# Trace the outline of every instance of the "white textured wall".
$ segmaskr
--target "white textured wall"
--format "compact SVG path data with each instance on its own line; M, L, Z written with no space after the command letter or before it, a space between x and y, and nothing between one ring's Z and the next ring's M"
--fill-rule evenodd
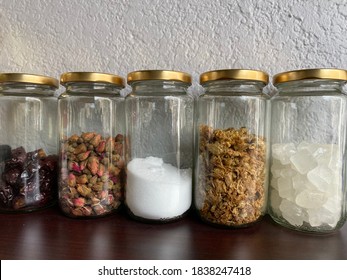
M0 0L0 72L19 71L50 75L57 77L64 71L96 71L116 73L124 76L131 71L141 69L157 69L162 68L186 71L192 74L197 82L198 75L204 71L220 68L252 68L266 70L272 75L280 71L311 67L328 67L347 68L347 0L309 0L305 1L295 0L264 1L252 0L224 1L198 0L151 0L138 1L120 0L93 0L88 1L78 0Z

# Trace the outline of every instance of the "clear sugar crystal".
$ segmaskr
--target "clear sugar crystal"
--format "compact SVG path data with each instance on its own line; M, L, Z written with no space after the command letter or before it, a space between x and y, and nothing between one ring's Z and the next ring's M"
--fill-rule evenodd
M294 194L294 192L291 178L286 178L280 177L278 180L278 188L279 196L283 198L288 198L286 199L290 200L293 198Z
M289 158L294 167L299 173L304 174L305 174L317 166L317 163L314 158L307 149L300 151Z
M282 164L281 164L279 160L275 160L275 158L272 162L271 170L272 176L276 178L280 177L281 173L281 172L283 169L284 168Z
M281 203L279 208L282 213L283 218L287 220L291 225L296 226L301 226L303 223L305 219L305 214L301 208L299 207L294 203L288 200L284 199L283 199Z
M271 187L270 200L272 210L276 215L281 216L294 226L300 226L305 222L309 223L312 227L329 226L335 228L341 217L342 203L342 152L339 146L330 144L319 144L315 143L301 142L296 148L293 143L277 144L272 145Z
M279 195L278 191L274 189L272 189L270 194L270 198L271 204L270 206L272 210L277 216L281 216L280 205L282 201L282 199Z
M290 163L290 157L296 153L296 149L294 144L292 143L288 143L284 144L273 144L272 147L272 157L280 161L281 163L281 164L285 165Z
M310 209L306 212L308 212L308 220L311 226L317 227L320 226L325 225L323 224L328 225L333 228L336 226L339 220L340 216L330 212L324 208L321 208L317 209Z
M334 174L332 170L327 166L323 165L318 166L307 173L307 177L310 182L319 190L323 192L329 192L333 190L329 190L333 187L334 178Z
M295 201L298 206L308 209L315 209L320 208L322 207L325 202L326 204L327 199L326 195L324 193L306 190L304 190L297 195Z

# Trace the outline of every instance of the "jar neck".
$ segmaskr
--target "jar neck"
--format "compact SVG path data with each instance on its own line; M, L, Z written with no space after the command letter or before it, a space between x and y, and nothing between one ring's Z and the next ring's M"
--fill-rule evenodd
M202 85L204 89L204 94L211 95L262 95L265 84L261 82L254 81L238 80L220 80L208 82Z
M347 83L344 81L335 80L313 79L308 80L294 81L278 84L274 86L278 89L278 95L300 95L305 94L310 95L315 94L313 95L322 94L322 95L329 94L343 94L344 91L343 88Z
M150 96L155 95L173 95L171 94L178 95L183 95L187 94L187 90L190 85L186 83L174 81L164 81L152 80L149 80L145 81L141 81L135 82L131 84L132 90L131 96L132 95Z
M83 82L79 82L81 83L70 83L66 84L66 92L71 95L82 95L80 94L89 95L120 95L120 90L121 92L122 87L113 84L105 83Z
M0 94L3 95L27 96L53 96L55 91L56 91L56 88L48 85L41 85L25 83L3 83L5 84L0 84Z

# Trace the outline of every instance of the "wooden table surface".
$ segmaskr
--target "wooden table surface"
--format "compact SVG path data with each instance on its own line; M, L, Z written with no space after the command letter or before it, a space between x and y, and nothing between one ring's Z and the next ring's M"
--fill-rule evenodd
M110 216L94 219L74 219L64 216L56 206L48 209L26 214L0 214L0 256L2 260L8 259L17 260L24 259L43 260L102 260L119 259L128 260L132 259L145 260L180 260L230 259L253 260L263 259L268 260L276 259L295 260L304 259L323 260L347 259L347 224L340 230L332 234L320 236L293 231L276 225L267 215L260 223L245 229L221 229L202 223L192 212L181 220L167 224L146 224L130 219L125 212L116 213Z

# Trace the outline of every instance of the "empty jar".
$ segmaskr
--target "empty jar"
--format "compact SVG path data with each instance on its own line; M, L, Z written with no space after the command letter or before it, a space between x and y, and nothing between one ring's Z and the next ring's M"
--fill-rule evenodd
M184 72L160 70L149 70L147 71L136 71L128 74L128 82L132 88L132 92L126 98L127 150L127 167L126 204L131 217L141 221L156 222L166 222L176 220L184 215L191 206L192 192L192 170L193 154L192 150L193 138L193 97L186 92L191 83L191 76Z
M58 149L57 140L57 99L54 94L59 84L58 80L47 76L19 73L0 73L0 126L1 130L0 139L0 212L26 212L40 209L50 206L56 202L57 194Z
M331 232L341 227L345 221L346 173L345 169L346 125L347 118L346 111L346 96L342 89L347 79L347 71L338 69L305 69L281 73L274 76L273 82L279 93L272 98L271 139L271 179L269 197L269 215L279 224L292 229L309 232L322 233Z
M262 71L242 69L228 69L206 72L200 75L200 84L204 87L204 92L197 100L197 111L195 127L196 138L195 145L195 171L194 204L196 211L203 221L212 225L236 228L248 226L260 220L265 215L267 198L267 141L266 109L268 102L268 96L263 93L263 89L268 82L268 75Z
M72 218L87 217L99 217L114 213L123 203L124 177L124 134L125 130L124 99L119 92L124 86L124 78L107 73L85 72L68 72L61 75L61 83L66 87L66 91L59 97L60 141L59 201L63 213Z

